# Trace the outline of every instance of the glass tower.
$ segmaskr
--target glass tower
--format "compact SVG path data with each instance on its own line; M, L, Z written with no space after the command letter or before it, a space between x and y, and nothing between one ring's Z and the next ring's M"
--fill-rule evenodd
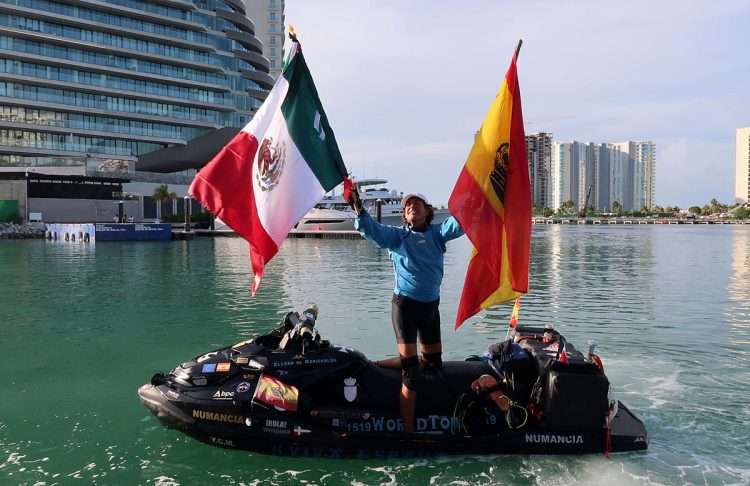
M260 105L274 82L269 73L269 61L240 0L0 0L0 167L70 167L78 174L115 170L133 171L138 156L169 146L185 145L187 141L217 128L245 126Z

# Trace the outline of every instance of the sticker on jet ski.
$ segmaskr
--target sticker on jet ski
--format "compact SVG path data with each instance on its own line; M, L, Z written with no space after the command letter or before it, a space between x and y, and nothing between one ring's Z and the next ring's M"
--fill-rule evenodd
M212 397L215 400L231 400L234 398L235 392L231 392L222 390L217 390Z
M525 442L535 444L583 444L584 442L582 434L569 434L565 435L555 434L525 433Z
M263 428L263 432L272 434L287 435L291 434L288 422L284 420L266 419Z
M281 368L297 366L310 365L322 365L333 364L337 363L337 358L306 358L304 359L296 359L292 360L276 361L271 364L275 368Z
M241 424L245 423L245 416L221 413L197 409L193 409L192 413L192 417L196 419L225 423L236 424Z
M344 395L345 399L349 402L354 402L357 398L358 391L357 382L356 378L350 377L344 379Z
M398 432L403 431L403 424L400 418L389 418L381 416L377 416L361 421L348 421L336 418L332 419L332 427L344 428L348 431L354 433L385 432ZM437 415L430 415L425 417L417 417L415 423L417 432L427 432L442 433L460 429L461 423L459 417L452 417Z
M211 436L210 439L213 444L225 447L232 447L232 448L236 447L233 441L231 440L218 437L215 437Z
M274 378L267 375L261 375L259 382L254 395L253 400L262 404L273 407L282 411L297 412L299 394L298 389L294 386L286 384Z

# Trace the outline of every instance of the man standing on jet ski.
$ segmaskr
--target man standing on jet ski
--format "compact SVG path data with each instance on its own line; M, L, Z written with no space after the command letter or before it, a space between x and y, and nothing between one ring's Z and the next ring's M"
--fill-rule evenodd
M420 366L416 344L418 335L425 367L438 371L442 368L442 347L441 343L439 305L440 287L444 271L444 256L447 242L462 236L464 232L455 218L451 216L441 224L431 224L435 212L424 195L417 193L406 194L402 199L404 227L397 227L378 223L364 210L356 186L350 192L349 203L357 214L354 227L366 238L379 247L388 249L390 258L393 262L395 275L395 286L392 301L392 322L397 341L402 377L400 397L400 410L405 432L413 434L414 430L417 385L420 380Z

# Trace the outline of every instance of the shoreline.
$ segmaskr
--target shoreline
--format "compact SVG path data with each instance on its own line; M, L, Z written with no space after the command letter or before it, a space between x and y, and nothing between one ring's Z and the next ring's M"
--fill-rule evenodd
M719 219L654 218L601 218L591 217L585 218L567 217L552 217L548 218L536 217L532 219L532 225L750 225L750 219L741 220ZM0 223L0 240L45 239L45 227L43 223L20 224L10 223ZM288 238L347 239L358 239L362 236L356 231L304 231L294 230L288 234ZM205 237L237 237L233 231L200 229L189 232L190 238L175 238L175 232L183 235L184 231L177 231L173 230L173 239L192 239L192 236Z
M0 223L0 239L43 239L45 236L45 229L43 224L36 223L26 224L4 223Z
M733 219L700 219L678 218L618 217L613 218L603 217L589 217L585 218L571 217L532 217L532 224L541 224L600 225L682 225L686 224L690 225L694 224L703 225L743 225L750 224L750 219L737 220Z

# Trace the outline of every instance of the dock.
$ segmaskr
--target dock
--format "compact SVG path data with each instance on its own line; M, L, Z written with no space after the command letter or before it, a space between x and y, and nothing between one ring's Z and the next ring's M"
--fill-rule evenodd
M710 220L688 219L642 218L545 218L537 217L532 219L532 223L536 225L666 225L750 225L750 220ZM288 238L305 239L333 239L358 240L364 238L356 231L317 231L313 230L303 231L294 229L288 234ZM238 235L230 230L193 229L192 232L174 228L172 232L172 240L189 240L195 237L237 237Z
M288 234L288 238L334 239L357 240L364 238L356 231L305 231L293 230ZM199 237L239 237L236 233L230 230L220 230L196 229L189 232L175 229L172 233L173 239L177 240L184 239L192 239L191 235Z
M302 231L294 230L288 234L288 238L303 238L326 239L339 239L358 240L363 238L358 231Z

